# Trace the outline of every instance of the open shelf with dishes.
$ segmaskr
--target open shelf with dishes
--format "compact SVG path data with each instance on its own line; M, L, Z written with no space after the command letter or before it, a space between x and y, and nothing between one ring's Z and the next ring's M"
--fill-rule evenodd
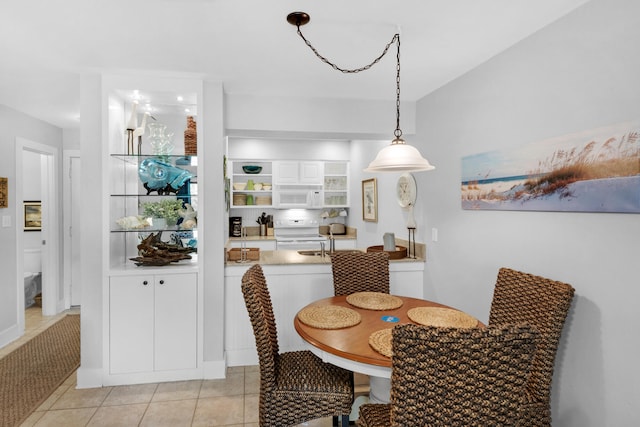
M272 162L268 161L238 160L232 160L230 163L230 208L248 208L261 207L268 208L273 206L273 175Z

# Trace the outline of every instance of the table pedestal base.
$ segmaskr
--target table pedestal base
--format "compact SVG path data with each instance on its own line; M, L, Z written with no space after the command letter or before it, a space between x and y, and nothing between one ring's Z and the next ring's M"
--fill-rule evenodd
M390 393L391 383L389 378L378 377L374 376L370 376L369 380L370 384L370 392L369 399L371 403L390 403Z

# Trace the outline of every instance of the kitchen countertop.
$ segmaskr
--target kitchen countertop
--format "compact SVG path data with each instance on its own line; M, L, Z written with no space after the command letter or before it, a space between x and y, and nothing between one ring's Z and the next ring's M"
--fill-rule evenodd
M233 266L250 265L256 263L263 265L290 265L313 264L330 264L331 260L328 254L324 257L320 256L301 255L296 250L277 250L273 251L260 251L260 259L255 261L250 261L243 263L239 263L235 261L227 261L226 266ZM390 263L406 263L425 262L425 258L404 258L402 259L394 259L390 260ZM356 249L365 252L367 249Z

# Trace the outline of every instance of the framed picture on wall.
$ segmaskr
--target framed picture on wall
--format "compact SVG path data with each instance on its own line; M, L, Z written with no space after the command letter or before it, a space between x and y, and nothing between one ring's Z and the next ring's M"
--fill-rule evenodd
M8 178L4 177L0 177L0 208L7 208L8 206Z
M40 201L24 201L24 231L40 231L42 223L42 210Z
M378 206L377 197L377 187L375 177L370 179L364 180L362 182L362 213L364 221L377 222L377 204Z

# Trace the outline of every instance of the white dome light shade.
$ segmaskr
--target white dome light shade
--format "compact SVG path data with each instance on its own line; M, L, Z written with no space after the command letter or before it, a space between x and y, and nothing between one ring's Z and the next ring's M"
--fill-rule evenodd
M427 159L423 158L419 151L414 147L405 143L403 139L394 139L391 145L389 145L380 150L375 158L364 171L369 172L390 172L413 171L426 171L436 169L430 164Z

